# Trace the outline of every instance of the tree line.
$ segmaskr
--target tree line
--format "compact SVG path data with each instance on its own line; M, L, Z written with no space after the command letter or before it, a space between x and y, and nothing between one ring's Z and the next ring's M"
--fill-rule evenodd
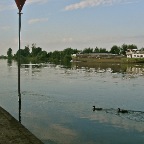
M84 53L110 53L119 55L123 55L126 56L126 53L127 49L138 49L136 45L132 44L131 45L123 44L122 46L118 46L116 45L112 46L110 50L109 51L105 49L107 48L97 48L99 47L93 48L86 48L81 52ZM141 50L143 49L142 47Z
M31 49L29 45L24 48L25 49L20 49L20 51L18 50L14 56L12 50L10 47L7 51L7 58L9 59L13 59L17 60L18 58L19 52L20 54L21 59L23 59L31 61L42 61L58 63L59 62L70 62L71 58L72 60L71 55L73 54L82 53L80 54L93 53L110 53L119 55L123 55L126 56L126 53L127 49L138 49L136 45L132 44L130 45L124 44L121 46L114 45L109 51L104 48L97 48L99 47L93 48L86 48L82 50L73 49L71 48L67 48L61 51L56 50L52 52L43 51L41 47L37 47L36 44L32 44L31 47ZM144 48L139 49L142 50L144 50Z
M24 49L17 50L19 51L15 52L17 53L13 55L12 49L10 47L7 51L7 58L9 59L13 59L18 60L19 52L20 54L21 61L22 60L26 60L34 62L34 61L38 62L36 61L45 62L51 62L58 63L60 62L65 63L70 62L71 58L71 55L80 52L77 49L67 48L62 51L58 51L56 50L53 52L48 52L44 50L43 51L41 47L37 47L36 44L32 44L31 49L29 45L27 47L26 45Z

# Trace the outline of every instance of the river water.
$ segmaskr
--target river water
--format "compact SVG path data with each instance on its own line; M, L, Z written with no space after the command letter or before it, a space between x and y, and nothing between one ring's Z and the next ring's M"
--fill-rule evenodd
M144 65L123 66L119 64L113 64L105 66L89 66L78 64L73 64L71 68L66 68L63 66L51 64L22 64L21 69L21 94L22 98L21 107L21 123L46 144L119 144L128 144L126 143L135 144L143 144L144 142L144 88ZM17 86L17 63L13 61L8 63L7 60L0 60L0 105L9 112L17 119L19 118L19 108ZM118 113L116 108L126 109L129 113ZM92 111L93 106L104 108L100 111Z

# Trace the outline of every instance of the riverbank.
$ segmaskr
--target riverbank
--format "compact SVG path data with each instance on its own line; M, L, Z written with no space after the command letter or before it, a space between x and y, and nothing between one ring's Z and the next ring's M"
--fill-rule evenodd
M22 125L13 117L6 111L2 108L0 106L0 144L44 144L37 138L28 130Z
M87 58L83 57L85 58L81 57L74 57L76 58L72 58L73 62L80 62L95 63L121 63L125 64L130 63L144 63L144 58L123 58L119 57L111 58Z

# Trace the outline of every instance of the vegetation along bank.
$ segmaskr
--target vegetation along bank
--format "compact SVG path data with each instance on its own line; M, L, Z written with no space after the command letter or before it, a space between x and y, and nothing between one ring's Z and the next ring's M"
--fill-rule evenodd
M22 61L33 62L44 62L59 63L63 64L64 63L68 63L71 61L93 62L98 62L105 63L103 62L128 63L142 63L144 62L144 58L127 58L127 51L130 50L138 50L137 46L133 44L130 45L124 44L121 46L114 45L109 51L105 48L97 48L99 47L91 48L85 48L82 50L67 48L61 51L56 50L52 52L48 52L44 50L43 51L41 47L37 47L36 44L32 44L30 48L29 44L28 46L25 46L25 48L17 51L16 54L13 54L12 48L9 48L7 51L7 56L0 56L0 58L5 58L17 60L18 58L19 53L20 53L21 59ZM139 51L144 54L144 48L140 48Z

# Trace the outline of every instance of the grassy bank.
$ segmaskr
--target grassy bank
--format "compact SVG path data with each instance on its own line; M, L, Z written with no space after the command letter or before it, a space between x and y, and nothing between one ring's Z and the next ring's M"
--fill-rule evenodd
M122 58L121 61L123 63L144 63L144 58Z
M76 57L78 58L73 58L73 61L87 62L90 63L144 63L144 58L118 58L120 57L116 58L82 58Z

